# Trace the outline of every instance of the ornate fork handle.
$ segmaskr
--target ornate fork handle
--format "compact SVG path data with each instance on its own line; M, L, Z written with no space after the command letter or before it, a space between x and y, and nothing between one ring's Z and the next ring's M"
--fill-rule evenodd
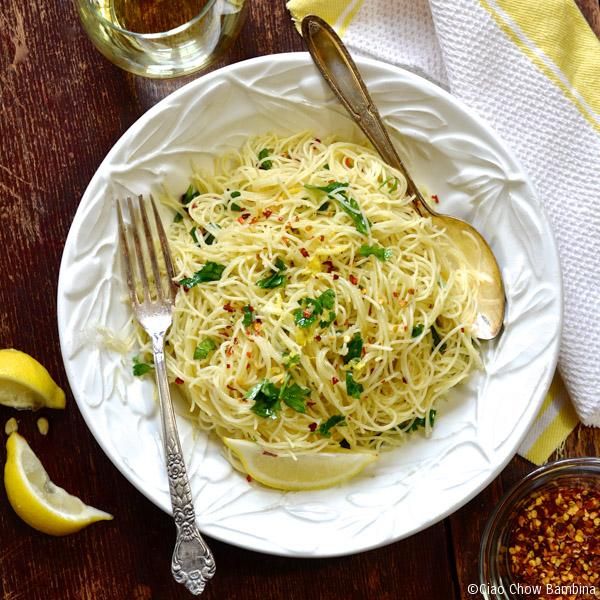
M196 524L191 491L177 431L175 417L168 384L164 354L164 331L152 335L152 341L157 385L162 416L163 434L170 494L177 534L172 560L171 568L174 579L185 586L194 595L201 594L208 580L214 576L216 567L212 553L204 541Z

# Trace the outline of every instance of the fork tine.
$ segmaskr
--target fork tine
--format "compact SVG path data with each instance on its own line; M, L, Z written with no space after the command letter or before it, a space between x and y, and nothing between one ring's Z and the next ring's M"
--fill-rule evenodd
M163 301L164 297L163 288L158 263L147 213L144 204L142 195L138 195L138 203L139 209L142 219L143 226L145 234L145 238L152 270L154 276L158 299Z
M144 296L146 300L150 300L149 287L142 249L140 239L138 217L134 208L131 197L127 197L127 202L132 223L132 230L135 250L137 255L139 272L141 277Z
M154 200L151 194L150 198L161 247L166 268L169 279L169 288L172 302L175 300L176 292L176 288L174 282L175 275L167 237Z
M133 266L131 260L127 238L122 213L120 202L116 201L119 233L120 238L121 254L125 271L130 299L134 307L137 303L137 300L135 292L135 287L133 281Z

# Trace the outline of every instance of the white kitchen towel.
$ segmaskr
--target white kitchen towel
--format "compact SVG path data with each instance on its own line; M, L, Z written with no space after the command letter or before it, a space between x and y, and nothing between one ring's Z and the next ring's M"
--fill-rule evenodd
M559 246L565 286L565 315L559 368L582 423L600 427L600 189L600 43L572 0L378 0L289 0L288 6L296 22L309 13L317 13L333 25L353 52L412 69L444 87L482 115L511 146L533 182L552 222ZM553 414L560 415L560 405Z

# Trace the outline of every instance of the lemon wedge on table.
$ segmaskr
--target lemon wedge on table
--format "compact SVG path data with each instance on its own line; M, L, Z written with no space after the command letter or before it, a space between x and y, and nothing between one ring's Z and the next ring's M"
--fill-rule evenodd
M34 409L45 407L61 409L65 407L65 393L54 381L43 365L26 353L13 349L0 349L0 404L19 409Z
M79 498L71 495L51 481L40 461L22 436L15 432L9 436L7 443L7 458L4 474L5 487L10 504L18 515L33 528L50 535L61 536L73 533L96 521L113 519L112 515L84 504Z
M355 476L369 464L377 459L377 454L373 452L344 450L321 452L315 454L299 455L295 458L290 456L274 456L270 453L265 453L262 447L252 441L227 438L223 438L223 442L240 460L244 469L252 478L266 486L287 491L297 491L327 488L343 482Z

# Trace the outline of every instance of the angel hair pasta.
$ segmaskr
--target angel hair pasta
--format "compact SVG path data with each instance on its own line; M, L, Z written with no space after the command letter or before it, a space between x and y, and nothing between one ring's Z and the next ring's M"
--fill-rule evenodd
M478 281L444 231L415 211L406 192L406 179L366 147L341 141L323 142L305 133L282 138L271 135L248 140L243 149L218 159L213 173L196 173L184 197L165 201L176 213L168 234L180 288L167 345L168 372L182 387L200 427L221 436L253 440L267 451L300 455L330 448L375 449L401 443L416 429L432 430L437 402L480 364L479 352L470 335Z

